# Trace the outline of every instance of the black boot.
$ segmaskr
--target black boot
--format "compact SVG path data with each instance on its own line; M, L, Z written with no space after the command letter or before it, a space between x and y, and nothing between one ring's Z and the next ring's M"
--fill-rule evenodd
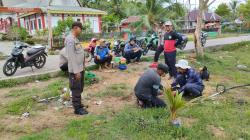
M89 113L85 110L86 109L81 108L77 109L75 109L74 113L78 115L85 115Z

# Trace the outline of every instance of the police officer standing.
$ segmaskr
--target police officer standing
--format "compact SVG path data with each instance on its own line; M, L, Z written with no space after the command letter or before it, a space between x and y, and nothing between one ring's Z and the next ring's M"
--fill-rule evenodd
M79 37L82 31L83 27L81 23L79 22L74 22L72 25L72 29L70 34L66 37L65 42L66 54L68 57L68 64L69 78L69 82L70 88L72 92L72 101L74 109L74 113L80 115L84 115L89 113L82 107L84 107L81 103L81 93L83 92L84 84L84 51L77 37Z

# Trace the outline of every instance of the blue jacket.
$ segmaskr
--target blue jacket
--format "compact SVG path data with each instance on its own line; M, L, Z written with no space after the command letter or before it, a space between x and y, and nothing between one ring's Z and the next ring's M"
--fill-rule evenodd
M101 61L102 60L106 57L107 57L107 54L108 56L110 51L107 47L103 47L97 46L95 49L95 56L98 56L96 55L100 56Z
M125 46L124 51L125 53L129 52L133 52L133 50L131 49L136 48L141 48L136 44L132 46L130 43L127 43Z
M175 80L172 84L171 86L173 87L177 87L175 86L180 85L179 93L180 91L181 93L184 89L186 84L191 83L189 84L194 84L202 86L204 86L203 83L202 79L201 78L199 73L198 73L193 69L188 69L188 71L184 74L182 74L178 73L177 75L177 79L175 79ZM179 81L177 80L179 76L185 76L185 77L183 81Z

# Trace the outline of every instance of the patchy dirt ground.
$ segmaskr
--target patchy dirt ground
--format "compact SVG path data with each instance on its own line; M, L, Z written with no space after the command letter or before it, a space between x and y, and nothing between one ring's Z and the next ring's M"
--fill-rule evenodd
M93 71L102 80L95 84L85 88L83 96L83 103L88 106L87 110L92 114L103 114L108 112L115 113L121 109L127 106L132 106L136 107L135 97L134 96L133 89L138 79L145 69L147 69L150 63L146 62L143 62L139 64L130 64L128 70L124 71L114 70L116 71L109 71L105 70L101 71ZM44 111L31 112L31 117L22 120L19 116L4 115L3 117L0 117L0 131L1 139L15 139L22 135L27 134L34 132L38 132L46 128L61 128L65 125L67 121L74 119L79 119L83 116L77 116L73 114L73 109L64 107L59 109L57 103L50 103ZM0 102L3 104L8 102L12 100L11 98L6 98L6 96L11 90L31 88L41 88L46 86L54 81L59 80L59 77L45 82L33 83L29 83L22 86L9 89L0 89ZM122 96L97 96L103 91L108 91L107 87L115 84L125 84L127 88L125 90L125 94ZM168 76L164 77L161 82L168 88L171 82L172 81L167 80ZM205 96L214 91L211 87L207 86L204 92ZM187 126L190 126L197 121L190 118L187 118ZM97 102L101 102L101 104L97 104ZM209 82L205 84L210 85Z

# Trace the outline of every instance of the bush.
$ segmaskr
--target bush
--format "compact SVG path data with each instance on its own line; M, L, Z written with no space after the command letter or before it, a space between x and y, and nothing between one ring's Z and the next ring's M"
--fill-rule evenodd
M10 40L12 40L19 39L23 41L27 38L28 34L28 33L25 28L19 27L17 25L13 25L15 26L10 27L7 33L6 32L6 36L3 36L3 39Z
M30 45L34 45L35 43L33 39L29 38L25 40L25 44L26 43Z

